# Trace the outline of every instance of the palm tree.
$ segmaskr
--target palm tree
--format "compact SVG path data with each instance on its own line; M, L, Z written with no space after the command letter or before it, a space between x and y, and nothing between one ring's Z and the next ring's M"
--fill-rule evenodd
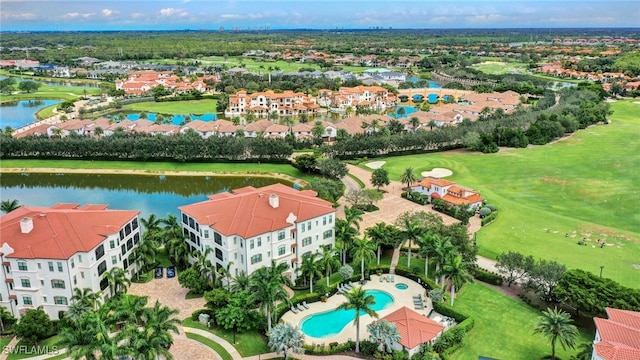
M350 247L353 240L357 233L357 231L354 227L350 226L346 220L340 219L335 219L335 234L336 242L340 248L341 256L342 260L342 264L345 265L347 261L347 253ZM347 208L345 205L345 209Z
M431 232L427 232L421 236L418 240L419 248L419 254L425 257L425 277L428 277L429 255L433 253L433 249L434 237L437 237L438 235Z
M287 263L276 264L273 259L270 267L263 267L258 269L251 275L250 282L251 294L249 300L260 304L261 309L267 318L267 330L271 332L272 324L276 301L280 301L289 303L289 298L288 294L283 287L284 285L291 286L291 280L282 273L288 269Z
M110 297L114 298L126 292L129 285L131 285L131 280L127 277L127 273L123 269L119 267L114 267L103 275L103 279L107 280L110 291Z
M408 240L408 252L407 267L410 268L410 264L412 247L412 241L418 241L424 232L424 229L420 225L419 220L412 220L406 216L403 221L403 225L404 229L403 231L405 239Z
M93 292L91 288L82 288L74 287L74 293L72 297L71 296L71 301L75 303L80 302L85 303L88 307L94 311L98 309L99 305L99 301L102 296L102 291Z
M387 230L386 226L387 224L383 222L379 222L372 227L366 229L365 233L373 242L377 244L377 265L380 265L381 250L381 246L385 241L387 237Z
M331 272L336 269L340 267L340 262L338 258L336 258L337 252L329 247L325 245L322 252L321 257L318 261L321 268L325 270L326 280L326 284L329 288L330 278Z
M583 343L578 346L579 351L576 355L571 357L571 360L590 360L592 359L593 349L593 343L587 342L589 343Z
M104 129L103 131L102 127L98 126L94 131L94 135L99 138L104 134Z
M92 310L92 308L86 303L82 301L76 301L72 302L65 314L68 319L73 322L77 322L84 314Z
M355 287L345 294L347 301L337 307L338 310L342 309L347 310L354 309L355 311L354 323L356 327L356 353L358 353L360 348L360 313L361 311L373 317L378 318L378 313L370 307L375 304L375 299L373 295L368 295L362 287L362 286L358 287Z
M183 238L184 233L182 228L178 221L176 216L172 214L167 214L167 218L160 219L160 222L163 226L162 231L162 235L159 239L160 243L165 243L167 239L178 238Z
M155 243L154 245L157 246L159 245L160 241L159 241L161 229L160 224L161 226L161 219L157 218L155 214L151 214L147 219L141 218L140 221L142 225L145 230L143 234L143 239L148 239Z
M407 167L401 177L401 182L407 184L407 188L409 188L412 183L416 182L417 178L412 167Z
M67 354L74 360L86 359L86 360L109 359L113 360L117 359L112 352L103 352L102 350L118 348L118 341L122 339L118 336L110 337L109 330L104 320L104 315L99 312L88 312L82 316L71 326L64 327L59 334L60 338L60 345L68 350ZM118 350L119 355L125 355L125 349Z
M368 330L370 335L370 341L379 344L378 351L392 353L392 346L394 342L399 342L401 338L400 334L395 324L383 319L382 320L376 321L372 323L368 326Z
M310 285L310 293L314 292L313 291L313 279L322 275L320 264L316 260L319 253L312 253L307 256L303 256L302 262L298 270L305 279L305 283L306 285L306 277L310 278L309 279Z
M227 286L227 290L230 291L231 287L231 279L230 281L231 275L231 270L230 272L231 267L234 263L233 261L229 261L226 266L227 267L221 267L218 271L218 272L221 276L225 278L225 281Z
M280 323L273 328L269 334L268 346L279 355L282 351L284 354L284 359L286 360L290 351L294 353L302 353L304 341L304 336L298 327L294 327L287 323Z
M210 283L213 288L217 281L217 272L215 271L215 267L212 263L208 258L210 254L214 252L213 248L207 247L204 252L197 250L192 254L196 259L192 266L207 279Z
M360 260L361 264L361 281L364 281L365 273L365 262L367 263L376 257L376 244L364 237L363 239L357 238L354 239L354 245L352 249L352 256L355 262L356 261Z
M437 235L434 235L432 244L432 248L433 252L437 259L435 272L438 273L441 265L445 259L449 258L454 255L457 251L456 247L452 244L449 238L442 238ZM443 284L445 279L442 279Z
M420 125L420 121L418 117L413 117L410 119L410 123L411 125L413 130L416 131L419 125Z
M180 311L164 306L162 306L157 299L154 306L150 308L144 308L141 321L144 326L158 333L169 332L179 333L177 326L181 323L179 319L175 317Z
M435 276L442 276L449 280L451 288L451 306L454 305L456 287L459 288L466 282L472 282L473 280L472 276L467 271L467 263L465 263L461 255L455 254L446 259L442 268ZM445 286L444 281L443 283L443 289Z
M143 237L135 249L134 257L139 267L137 270L138 276L141 272L145 272L149 271L151 266L155 263L156 259L157 250L156 246L153 241L148 237Z
M552 359L556 359L556 342L559 341L563 349L570 348L575 348L575 340L578 335L578 331L575 325L572 324L572 321L569 313L554 308L542 312L542 316L540 316L537 324L534 333L539 333L551 340L552 350Z
M249 290L250 282L250 278L244 271L240 271L234 278L232 283L231 286L231 291L235 293L236 292L244 291L245 290Z
M106 303L109 313L108 324L112 325L123 324L138 324L144 312L147 301L147 297L138 296L129 294L125 294L116 300L112 300Z
M186 235L181 236L183 237L170 239L166 243L165 247L167 250L170 260L175 263L178 269L184 269L188 266L190 253L188 246L186 242Z
M0 209L5 213L8 213L15 210L20 207L19 202L19 200L15 199L11 200L5 200L1 201Z

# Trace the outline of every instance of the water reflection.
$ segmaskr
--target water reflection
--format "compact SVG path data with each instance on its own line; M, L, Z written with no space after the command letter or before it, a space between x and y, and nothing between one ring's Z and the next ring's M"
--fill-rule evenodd
M140 209L144 218L153 213L162 217L169 213L178 214L177 207L200 201L206 200L207 196L219 192L246 186L261 187L279 182L291 185L291 183L272 178L246 176L241 177L132 175L47 174L30 173L6 173L0 175L0 196L1 200L18 199L22 205L49 206L59 203L102 204L109 204L111 209Z

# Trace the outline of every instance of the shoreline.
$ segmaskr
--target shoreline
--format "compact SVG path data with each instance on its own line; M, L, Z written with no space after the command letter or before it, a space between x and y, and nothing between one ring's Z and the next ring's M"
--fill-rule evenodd
M159 175L174 176L205 176L236 177L248 176L257 177L267 177L280 179L303 185L307 185L308 181L285 174L262 172L261 173L243 172L223 172L201 171L165 171L122 169L82 169L60 168L6 168L0 167L0 174L5 173L47 173L56 174L60 173L79 174L104 175L140 175L155 176Z

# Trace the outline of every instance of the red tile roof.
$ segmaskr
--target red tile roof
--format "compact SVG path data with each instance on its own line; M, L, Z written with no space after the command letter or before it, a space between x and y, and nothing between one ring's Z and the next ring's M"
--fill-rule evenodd
M408 349L412 349L437 337L439 333L443 331L445 327L438 323L410 309L405 306L382 318L395 324L399 332L401 338L399 343Z
M432 184L435 185L443 187L454 185L456 183L447 180L433 177L427 177L420 181L418 185L430 188Z
M601 341L594 344L594 349L600 357L606 360L635 360L640 359L640 312L635 312L610 308L606 309L609 319L593 318Z
M49 208L45 207L23 206L5 215L0 218L0 234L1 242L6 243L15 251L6 257L29 259L41 258L48 259L67 259L77 252L85 252L93 249L110 235L115 234L141 212L132 210L107 210L107 205L88 205L81 207L77 204L59 204ZM27 233L22 233L20 222L26 218L31 218L33 222L33 229Z
M304 221L336 211L329 202L316 197L316 193L312 191L299 191L282 184L275 184L261 188L247 187L233 190L233 193L226 192L209 196L209 200L185 206L179 207L181 211L195 218L199 224L206 224L226 236L237 235L247 238L291 226L286 221L290 214L294 214L299 222ZM269 197L272 193L279 196L279 205L276 209L269 205Z

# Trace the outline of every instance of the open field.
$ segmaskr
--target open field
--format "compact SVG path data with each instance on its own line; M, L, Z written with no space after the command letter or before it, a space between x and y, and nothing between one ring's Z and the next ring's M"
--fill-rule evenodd
M204 66L221 66L225 65L229 68L238 67L243 67L252 72L266 74L272 71L295 72L302 68L312 68L315 70L322 70L319 65L311 63L290 62L282 60L272 61L274 60L266 60L262 62L247 58L243 58L231 57L225 58L221 56L213 56L209 57L205 57L197 60ZM355 73L365 71L369 67L351 66L338 66L341 68ZM155 62L166 64L177 62L172 60L156 60Z
M475 64L471 66L471 67L484 73L501 75L505 74L516 73L522 74L526 73L528 68L528 64L520 62L513 62L491 61L486 61L479 64Z
M193 175L202 176L209 175L220 176L225 174L238 175L246 174L250 175L273 176L281 175L291 181L302 179L306 181L313 179L311 175L305 174L288 164L252 163L190 163L156 162L100 161L72 160L27 160L23 159L17 160L7 159L0 162L0 172L9 168L27 171L33 171L33 169L55 169L51 171L66 170L89 173L115 173L135 173L143 175L147 174L152 175L172 173L181 173L178 175Z
M0 102L5 101L32 99L52 99L75 100L79 97L84 96L86 90L87 95L96 95L100 93L100 88L92 88L77 86L69 86L55 85L57 86L43 84L36 92L29 93L17 91L10 95L0 95Z
M454 307L474 317L475 325L469 332L464 342L464 346L452 355L451 359L461 360L466 359L477 359L479 355L499 359L521 360L540 359L545 355L551 355L551 345L547 338L533 332L541 312L520 301L507 296L482 284L472 283L464 286L456 298ZM564 350L558 343L557 348L557 356L562 359L569 359L570 355L576 355L576 350ZM592 342L594 334L589 334L582 329L576 343L577 345L587 342Z
M640 110L640 104L626 101L613 104L612 124L590 127L554 144L524 149L508 149L495 154L470 153L459 151L377 159L387 161L383 168L389 171L391 179L398 180L406 167L413 167L416 174L438 167L451 169L454 173L448 179L480 191L489 203L496 205L500 212L497 221L476 233L481 255L494 258L502 252L511 250L563 263L570 268L579 268L598 274L604 264L603 275L628 286L639 288L640 264L640 183L640 143L637 139L640 134L640 120L636 115ZM609 244L604 248L596 247L598 238ZM584 237L588 246L576 245Z
M125 105L123 108L132 110L168 114L195 114L216 113L217 100L211 99L204 99L200 100L179 101L163 102L144 102Z

